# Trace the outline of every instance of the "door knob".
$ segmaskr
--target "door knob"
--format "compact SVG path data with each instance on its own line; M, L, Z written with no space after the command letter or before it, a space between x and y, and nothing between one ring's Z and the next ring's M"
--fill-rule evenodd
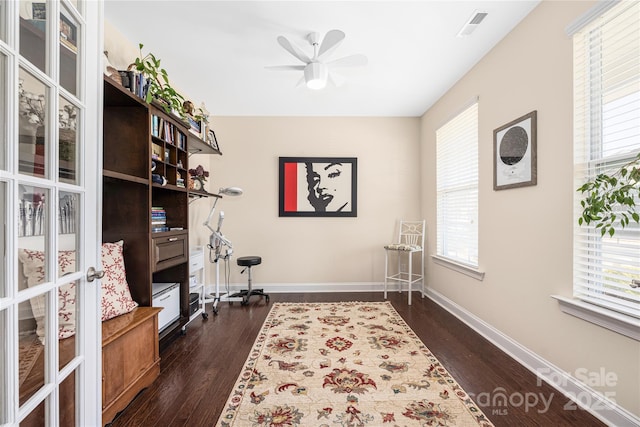
M86 278L88 282L92 282L96 279L100 279L105 275L105 271L96 271L94 267L89 267Z

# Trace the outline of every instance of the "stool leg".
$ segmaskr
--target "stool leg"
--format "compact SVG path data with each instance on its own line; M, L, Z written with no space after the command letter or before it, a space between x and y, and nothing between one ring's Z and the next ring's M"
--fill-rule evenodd
M252 291L252 285L251 266L248 266L248 286L247 293L243 302L243 304L247 304L249 303L249 299L251 295Z

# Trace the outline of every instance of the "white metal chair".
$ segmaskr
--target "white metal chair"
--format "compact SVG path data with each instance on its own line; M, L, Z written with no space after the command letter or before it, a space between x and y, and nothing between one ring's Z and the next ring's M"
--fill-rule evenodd
M420 282L422 298L424 295L424 254L425 228L425 220L419 221L407 221L401 220L399 226L399 232L398 243L389 244L384 246L385 252L385 267L384 298L387 299L387 287L389 281L397 282L399 287L398 291L401 292L403 284L407 284L408 292L408 305L411 305L412 293L412 284ZM390 274L389 271L390 252L396 253L397 265L396 270ZM413 270L413 258L415 253L419 254L420 260L420 270L415 274ZM402 268L404 265L408 267L406 271Z

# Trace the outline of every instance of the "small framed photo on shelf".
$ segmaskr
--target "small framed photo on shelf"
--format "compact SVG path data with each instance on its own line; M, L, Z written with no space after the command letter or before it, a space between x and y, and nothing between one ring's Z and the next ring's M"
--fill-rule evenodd
M60 43L74 52L77 52L77 26L71 20L61 13L60 16Z
M210 127L207 131L206 139L206 143L208 144L216 150L219 151L219 146L214 132Z

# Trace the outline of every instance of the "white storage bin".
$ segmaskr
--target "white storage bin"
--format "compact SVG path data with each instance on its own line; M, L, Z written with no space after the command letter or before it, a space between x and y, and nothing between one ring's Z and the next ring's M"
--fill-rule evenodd
M179 319L180 315L180 288L179 283L152 283L153 291L152 306L163 308L158 315L158 326L159 332L175 321Z

